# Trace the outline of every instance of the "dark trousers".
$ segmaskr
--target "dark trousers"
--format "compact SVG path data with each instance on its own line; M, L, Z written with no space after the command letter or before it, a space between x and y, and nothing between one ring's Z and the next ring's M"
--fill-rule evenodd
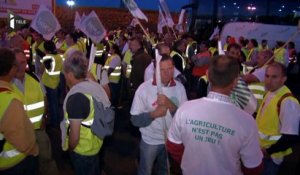
M118 105L119 99L119 95L120 87L119 83L109 83L109 87L111 92L111 102L112 106L117 107Z
M70 152L70 155L71 161L75 171L75 175L99 175L100 173L99 157L97 154L92 156L86 156L80 155L74 152Z
M46 92L46 94L48 103L49 115L48 114L49 119L49 123L53 125L59 125L62 118L60 114L59 103L59 93L58 88L54 89L53 89L46 87L45 86Z
M27 156L25 159L18 164L13 167L10 168L3 171L0 171L0 175L34 175L38 175L39 170L38 157L39 156Z

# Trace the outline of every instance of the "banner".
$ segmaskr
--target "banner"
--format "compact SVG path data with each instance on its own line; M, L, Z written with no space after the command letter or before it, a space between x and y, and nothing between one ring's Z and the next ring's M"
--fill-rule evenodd
M58 21L51 11L45 6L40 6L40 7L37 13L31 23L30 27L37 31L39 33L47 40L51 40L51 39L55 34L57 31L61 29L61 27Z
M81 18L77 10L75 13L74 25L75 29L80 29Z
M245 38L250 39L254 38L255 39L261 44L261 40L266 39L268 42L269 48L271 48L275 47L276 41L281 41L285 42L286 41L298 30L299 30L297 26L277 25L264 24L260 23L242 22L232 22L234 23L229 23L224 26L221 33L220 38L222 41L222 43L225 43L226 37L228 35L235 37L237 40L241 35ZM295 43L297 50L300 50L300 35L299 35L292 41L295 42Z
M0 18L6 18L7 16L7 11L9 10L13 12L17 15L19 15L24 18L27 19L32 20L34 17L38 10L41 5L45 5L47 7L52 11L53 11L53 8L54 0L11 0L0 0Z
M25 19L9 10L8 9L7 16L8 14L7 20L8 18L8 31L9 33L13 31L16 31L20 29L29 22Z
M168 26L172 28L174 25L173 19L172 18L168 7L165 1L164 0L160 0L160 4L165 15L165 18L167 22Z
M159 14L158 18L157 29L158 33L161 33L162 35L163 31L163 27L168 25L167 24L167 23L165 18L162 12L160 6L159 9Z
M94 43L98 43L105 37L106 33L106 31L103 25L97 15L93 10L90 14L83 19L82 20L80 24L80 29L83 33L87 35L87 37L91 38L91 39Z
M142 19L148 22L148 18L146 16L138 7L134 0L123 0L123 2L126 6L132 15L137 18Z
M183 27L184 15L186 11L185 9L182 9L179 17L178 24L176 25L176 29L180 32L184 32Z
M209 39L210 40L212 40L215 36L219 35L219 27L218 26L216 27L215 28L212 34Z
M135 18L133 18L130 24L131 25L129 26L136 27L137 24L138 26L138 20Z

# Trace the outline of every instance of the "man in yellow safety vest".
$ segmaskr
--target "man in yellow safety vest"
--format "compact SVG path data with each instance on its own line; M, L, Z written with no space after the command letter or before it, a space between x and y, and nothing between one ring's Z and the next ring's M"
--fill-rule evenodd
M265 86L268 91L264 97L261 105L258 111L256 121L258 126L260 141L260 145L262 150L264 154L264 171L263 175L273 175L277 174L279 167L283 160L284 156L291 154L292 151L290 147L298 141L298 137L300 114L300 107L299 103L296 98L292 95L290 90L284 85L286 78L286 70L284 65L280 63L275 62L266 67L265 80Z
M4 48L0 48L0 100L1 98L0 107L0 174L25 175L38 175L38 149L34 132L34 128L26 114L21 99L13 90L11 83L17 72L16 59L15 54L11 51Z

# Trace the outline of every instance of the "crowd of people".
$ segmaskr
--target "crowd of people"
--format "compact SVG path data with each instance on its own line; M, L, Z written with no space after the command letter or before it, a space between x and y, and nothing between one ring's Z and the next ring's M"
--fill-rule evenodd
M300 57L293 42L278 41L275 48L269 48L267 39L258 44L257 39L241 37L237 40L229 35L222 48L218 48L218 34L210 41L199 41L190 34L157 34L153 32L146 36L134 27L111 30L100 43L95 43L96 49L94 62L88 66L92 41L79 31L67 32L60 29L50 41L44 39L42 35L25 25L22 29L11 33L1 28L0 55L0 174L58 174L58 168L51 155L51 145L45 127L60 127L61 133L61 150L68 151L76 175L88 174L95 175L100 173L99 151L103 148L105 140L94 133L92 127L95 116L100 112L97 102L108 108L117 109L128 103L130 107L130 120L133 126L139 128L141 135L139 148L138 175L165 174L183 174L187 175L200 174L250 174L276 175L286 155L292 154L292 148L299 143L299 127L300 119L299 90L296 85L300 74ZM160 63L156 62L156 50L161 57ZM156 75L156 69L160 70L160 76Z

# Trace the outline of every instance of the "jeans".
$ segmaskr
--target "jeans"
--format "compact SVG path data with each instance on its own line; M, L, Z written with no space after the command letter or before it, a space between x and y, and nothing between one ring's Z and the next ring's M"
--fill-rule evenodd
M99 158L98 154L91 156L86 156L80 155L74 152L70 152L71 161L75 171L75 175L96 175L100 174L100 171Z
M58 89L52 89L45 86L46 90L47 101L48 101L49 116L48 116L50 121L49 122L54 125L59 125L61 120L62 120L60 113L59 104L59 100Z
M26 158L19 163L13 167L10 168L3 171L0 170L0 174L7 175L38 175L39 173L39 167L38 160L38 156L27 156Z
M141 140L140 145L140 160L138 170L138 175L151 175L152 173L152 169L155 163L154 173L152 174L162 175L166 175L168 174L167 163L167 153L164 144L158 145L150 145Z
M263 160L264 165L264 169L262 175L277 175L279 170L279 165L278 165L275 163L273 161L271 157L267 157L266 159L266 156Z

